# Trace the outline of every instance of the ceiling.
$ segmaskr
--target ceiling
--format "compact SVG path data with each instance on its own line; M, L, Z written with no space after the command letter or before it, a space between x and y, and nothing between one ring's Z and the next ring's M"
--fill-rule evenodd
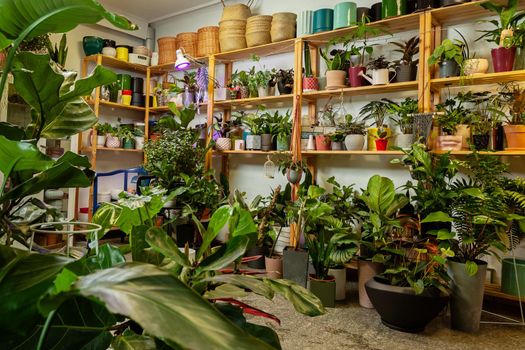
M148 0L100 0L98 1L112 10L117 11L123 14L132 15L150 23L154 22L177 15L181 13L187 12L208 6L220 2L219 0L216 1L212 0Z

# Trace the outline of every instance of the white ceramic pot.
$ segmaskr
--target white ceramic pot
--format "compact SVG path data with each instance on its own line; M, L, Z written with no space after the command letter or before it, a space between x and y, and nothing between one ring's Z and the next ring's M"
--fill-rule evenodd
M104 135L97 135L97 147L104 147L106 142L106 136Z
M365 136L363 135L354 134L350 134L345 137L345 141L344 141L346 149L347 150L359 150L357 151L363 150L365 142Z
M106 137L106 147L111 148L118 148L121 146L121 142L119 138L111 135L112 134L107 134Z
M111 47L104 47L102 50L102 54L105 56L114 57L112 58L116 57L116 55L117 53L115 48Z
M260 98L264 97L268 97L269 95L269 88L267 87L258 87L258 95Z
M243 140L235 140L235 150L245 150L245 141Z
M396 136L396 146L401 148L404 149L410 149L413 143L414 134L399 134L397 135Z
M328 274L335 277L336 285L336 300L345 300L346 298L346 268L338 268L336 269L329 269Z
M60 200L64 197L64 192L61 190L57 190L49 189L44 192L44 199L45 201Z
M135 143L135 149L142 150L144 147L144 137L140 137L136 136L138 137L134 137Z
M221 151L230 150L231 148L231 139L229 138L218 138L216 141L215 148L216 146L216 150Z
M99 192L97 196L97 199L98 203L107 203L111 202L111 193L109 192Z
M251 150L260 150L262 142L261 135L248 135L246 139L246 149Z
M316 150L315 140L314 139L314 135L309 135L309 137L307 145L307 150Z
M466 60L464 64L463 69L465 75L476 75L483 74L487 73L487 72L489 68L489 61L486 59L478 58L480 59L470 59Z

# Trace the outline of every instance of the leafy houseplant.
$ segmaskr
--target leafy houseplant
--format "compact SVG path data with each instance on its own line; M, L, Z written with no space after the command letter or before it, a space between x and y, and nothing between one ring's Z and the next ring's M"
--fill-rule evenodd
M506 5L497 4L490 1L481 4L482 7L498 15L500 19L488 21L496 27L495 29L482 31L484 34L477 40L484 39L491 43L495 43L498 47L491 50L495 72L499 72L512 71L515 58L517 40L514 36L514 32L517 28L518 24L525 16L525 12L518 10L518 1L514 0L509 0Z
M68 53L67 40L66 34L63 34L60 41L59 46L55 45L54 48L49 38L47 39L46 44L47 49L48 53L53 61L57 63L61 67L65 67L65 65Z
M411 98L407 98L399 103L391 101L390 100L389 111L392 115L392 119L397 126L399 127L401 134L396 136L396 146L402 148L409 149L413 142L414 114L418 113L419 111L418 101Z
M359 151L363 149L365 143L366 127L365 123L361 121L355 119L351 114L347 114L344 118L344 122L338 126L346 134L344 142L346 150L357 150Z
M346 77L346 73L344 69L345 65L343 58L346 52L337 51L329 53L327 48L325 52L323 49L319 49L320 54L326 64L327 69L326 73L327 85L327 89L334 89L341 88L346 86L345 81Z
M446 99L444 103L436 105L436 110L438 111L437 120L443 134L442 136L438 136L437 143L438 149L445 150L460 150L467 147L467 140L470 135L470 131L467 129L470 122L469 118L471 114L470 109L467 104L471 103L477 94L470 92L465 93L458 93L456 97Z
M305 41L304 46L304 66L303 87L303 91L319 91L319 85L317 77L314 76L312 69L311 55L309 43Z
M396 69L396 81L399 82L412 81L416 79L418 60L413 58L419 53L419 36L415 36L406 41L400 42L393 42L391 43L399 48L394 50L394 51L402 54L401 59L394 61Z
M286 70L281 69L275 73L275 78L277 82L278 89L280 94L283 95L291 94L293 90L294 82L294 72L293 67L292 69Z
M386 58L382 55L377 58L378 59L373 59L367 63L367 71L371 71L371 77L367 75L363 72L358 73L373 85L385 85L390 83L389 70L388 70L391 66L391 62L385 59Z
M97 147L104 147L106 142L106 138L107 134L111 134L113 130L113 127L108 123L104 123L102 124L98 124L95 126L97 133Z
M251 150L260 150L262 145L261 136L264 130L263 131L264 121L260 114L258 110L256 113L248 115L243 119L243 123L250 131L250 135L247 136L246 141L246 149Z
M276 126L277 150L280 151L286 151L290 150L290 137L292 133L292 129L291 112L288 110L285 114L281 115L279 120Z
M365 121L373 119L373 124L376 128L368 128L368 150L375 150L375 144L374 140L378 138L382 135L381 139L385 139L391 136L391 131L386 125L386 120L388 115L389 109L389 104L388 100L382 99L384 100L372 101L361 108L360 112L360 116L364 122Z
M134 135L132 130L126 127L119 127L117 130L117 135L121 140L122 148L127 149L133 149L135 148L134 139Z
M525 89L520 87L519 85L510 83L511 84L504 84L500 89L499 94L501 99L500 100L505 108L504 109L504 116L506 119L506 125L504 125L505 134L507 142L508 149L513 150L521 150L525 149ZM498 110L497 108L492 110Z
M458 40L445 39L439 46L437 46L428 60L428 64L433 65L438 64L439 66L440 77L442 78L458 76L459 72L459 67L462 65L465 58L464 53L464 43Z

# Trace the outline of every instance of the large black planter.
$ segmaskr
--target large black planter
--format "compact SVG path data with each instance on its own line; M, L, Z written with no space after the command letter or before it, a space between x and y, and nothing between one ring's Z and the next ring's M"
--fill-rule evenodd
M279 80L277 86L278 86L278 90L281 96L282 95L287 95L292 93L293 89L293 85L289 86L291 85L284 84L281 80Z
M194 247L195 233L195 226L192 224L182 224L176 226L176 233L175 231L176 236L177 246L180 247L184 247L187 242L190 247Z
M293 281L302 286L306 288L308 275L308 264L309 258L307 250L295 250L291 247L286 247L283 253L283 278Z
M261 256L260 258L254 261L251 261L247 263L248 267L255 269L265 269L265 258L264 260L265 252L265 247L263 247L255 246L248 249L245 254L246 257L257 256Z
M400 331L405 332L415 333L423 331L427 324L431 321L442 311L449 301L449 296L441 295L438 289L434 288L427 288L421 295L416 295L414 291L411 287L405 287L391 286L383 279L377 276L367 282L365 286L368 294L383 323L390 328Z

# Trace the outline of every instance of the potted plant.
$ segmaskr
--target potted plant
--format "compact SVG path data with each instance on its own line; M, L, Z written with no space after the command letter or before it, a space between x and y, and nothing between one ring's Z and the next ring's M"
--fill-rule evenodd
M389 101L389 111L392 115L392 119L399 128L400 134L396 135L396 146L405 149L409 149L414 141L413 129L414 119L413 115L419 112L418 101L411 98L407 98L400 103Z
M106 123L100 124L100 123L96 125L97 135L97 141L96 143L97 147L104 147L106 142L106 136L112 131L112 127L110 124Z
M280 69L275 75L275 77L280 95L288 95L292 93L294 85L294 72L293 67L292 69L286 70Z
M369 308L374 308L365 290L365 284L376 275L384 270L384 256L381 252L381 248L386 245L386 239L394 228L400 226L400 224L396 217L397 212L409 203L408 198L401 194L396 193L392 180L378 175L374 175L369 179L366 190L360 195L357 204L359 209L360 245L360 253L358 261L358 280L359 302L362 307Z
M418 63L418 59L414 60L414 56L419 53L419 36L415 36L406 41L400 42L391 42L399 48L393 51L398 52L402 54L402 58L394 62L396 69L396 82L403 82L412 81L416 80Z
M289 110L284 114L280 116L280 119L277 125L276 133L277 145L277 151L290 151L290 138L292 131L292 127L291 114Z
M326 76L327 83L326 88L329 90L337 89L345 87L346 72L344 70L344 62L342 57L342 53L338 51L332 56L328 51L328 49L325 51L319 49L320 54L325 62L327 67Z
M270 82L271 82L273 78L272 71L268 70L260 70L255 73L255 79L257 87L258 95L258 97L266 97L270 95Z
M108 132L106 135L106 147L111 148L120 148L121 146L121 138L119 134L119 127L111 127L111 129L108 128Z
M499 122L499 112L495 112L494 109L497 105L493 104L498 97L497 95L489 95L489 92L485 92L477 95L473 101L474 107L470 113L469 119L471 123L471 132L472 144L476 150L485 150L489 149L490 136L494 127Z
M344 140L345 148L350 151L355 150L359 151L363 150L365 144L366 126L364 122L357 120L355 120L351 114L347 114L344 118L344 123L340 124L340 129L343 130L346 135Z
M456 98L447 98L444 103L436 105L436 109L438 112L436 119L440 127L442 135L437 137L437 149L448 151L457 151L468 147L468 140L470 136L469 122L470 111L465 105L465 103L472 101L473 97L475 94L471 92L465 93L458 93Z
M337 130L327 135L329 138L331 142L331 149L335 151L338 151L343 150L343 144L347 135L343 130Z
M299 184L299 183L303 177L303 174L306 174L307 180L306 178L306 183L310 183L311 181L309 170L307 164L303 161L297 161L293 160L291 156L288 156L283 159L279 159L279 169L282 173L287 179L290 184Z
M134 149L135 147L134 140L134 136L133 132L130 128L126 127L120 126L117 131L117 134L120 140L121 140L121 144L123 149Z
M274 113L266 112L261 115L262 120L263 120L262 124L261 139L261 149L264 151L269 151L274 149L273 141L278 132L278 126L280 122L281 118L280 119L279 111L275 111Z
M388 100L384 100L372 101L361 108L360 113L360 117L363 121L372 120L375 127L368 129L368 150L376 150L376 144L375 140L379 139L379 136L382 135L381 139L387 140L391 137L392 133L391 129L386 126L386 121L389 111L389 104ZM380 145L384 143L384 141L379 141ZM388 140L387 142L386 141L388 147Z
M308 42L304 42L304 69L303 84L302 82L304 92L313 91L319 91L319 83L317 77L313 76L312 66L311 61L311 55L310 48Z
M321 151L327 151L331 150L331 139L329 134L317 134L319 135L315 135L315 140L316 150Z
M263 132L264 122L260 115L259 116L257 111L257 113L251 114L245 117L242 122L251 133L246 137L246 150L260 150L262 146L262 142L261 135Z
M221 118L214 117L216 121L212 126L214 133L213 138L215 142L215 150L221 151L230 150L232 147L232 141L230 137L230 123L222 120Z
M240 72L236 72L232 74L232 83L238 90L240 99L245 99L249 97L249 92L250 94L249 87L249 75L247 71L241 70Z
M391 80L389 74L389 68L391 68L391 63L382 55L376 59L372 59L367 65L367 72L371 72L371 76L366 74L362 70L359 74L364 78L372 85L384 85L389 84Z
M480 31L484 33L478 40L483 38L490 43L495 43L498 47L491 50L494 68L494 72L502 72L511 71L514 65L516 50L516 38L514 38L514 32L517 28L518 22L524 18L525 14L523 11L518 11L518 2L513 0L509 0L506 5L497 4L490 1L480 4L484 8L498 15L500 20L486 21L497 27L492 30L488 30Z
M439 68L439 74L440 78L445 78L458 76L460 72L460 68L465 58L464 55L464 43L458 40L444 39L440 45L436 47L432 54L428 59L428 64L433 65L438 64Z
M476 58L475 54L471 55L469 46L467 41L461 32L456 29L456 33L461 37L463 46L464 57L464 61L461 67L461 75L469 76L483 74L487 73L489 66L488 60L483 58Z
M504 126L505 136L507 143L506 150L525 150L525 122L524 118L525 112L525 88L521 88L519 85L511 83L504 85L500 90L499 94L504 105L506 105L506 115L505 113L506 123Z
M176 79L184 84L183 90L184 88L183 97L183 106L187 107L197 102L196 100L195 93L198 89L196 77L196 72L185 72L183 79Z
M144 146L144 132L142 129L136 128L133 131L134 141L135 149L142 150L143 150Z

